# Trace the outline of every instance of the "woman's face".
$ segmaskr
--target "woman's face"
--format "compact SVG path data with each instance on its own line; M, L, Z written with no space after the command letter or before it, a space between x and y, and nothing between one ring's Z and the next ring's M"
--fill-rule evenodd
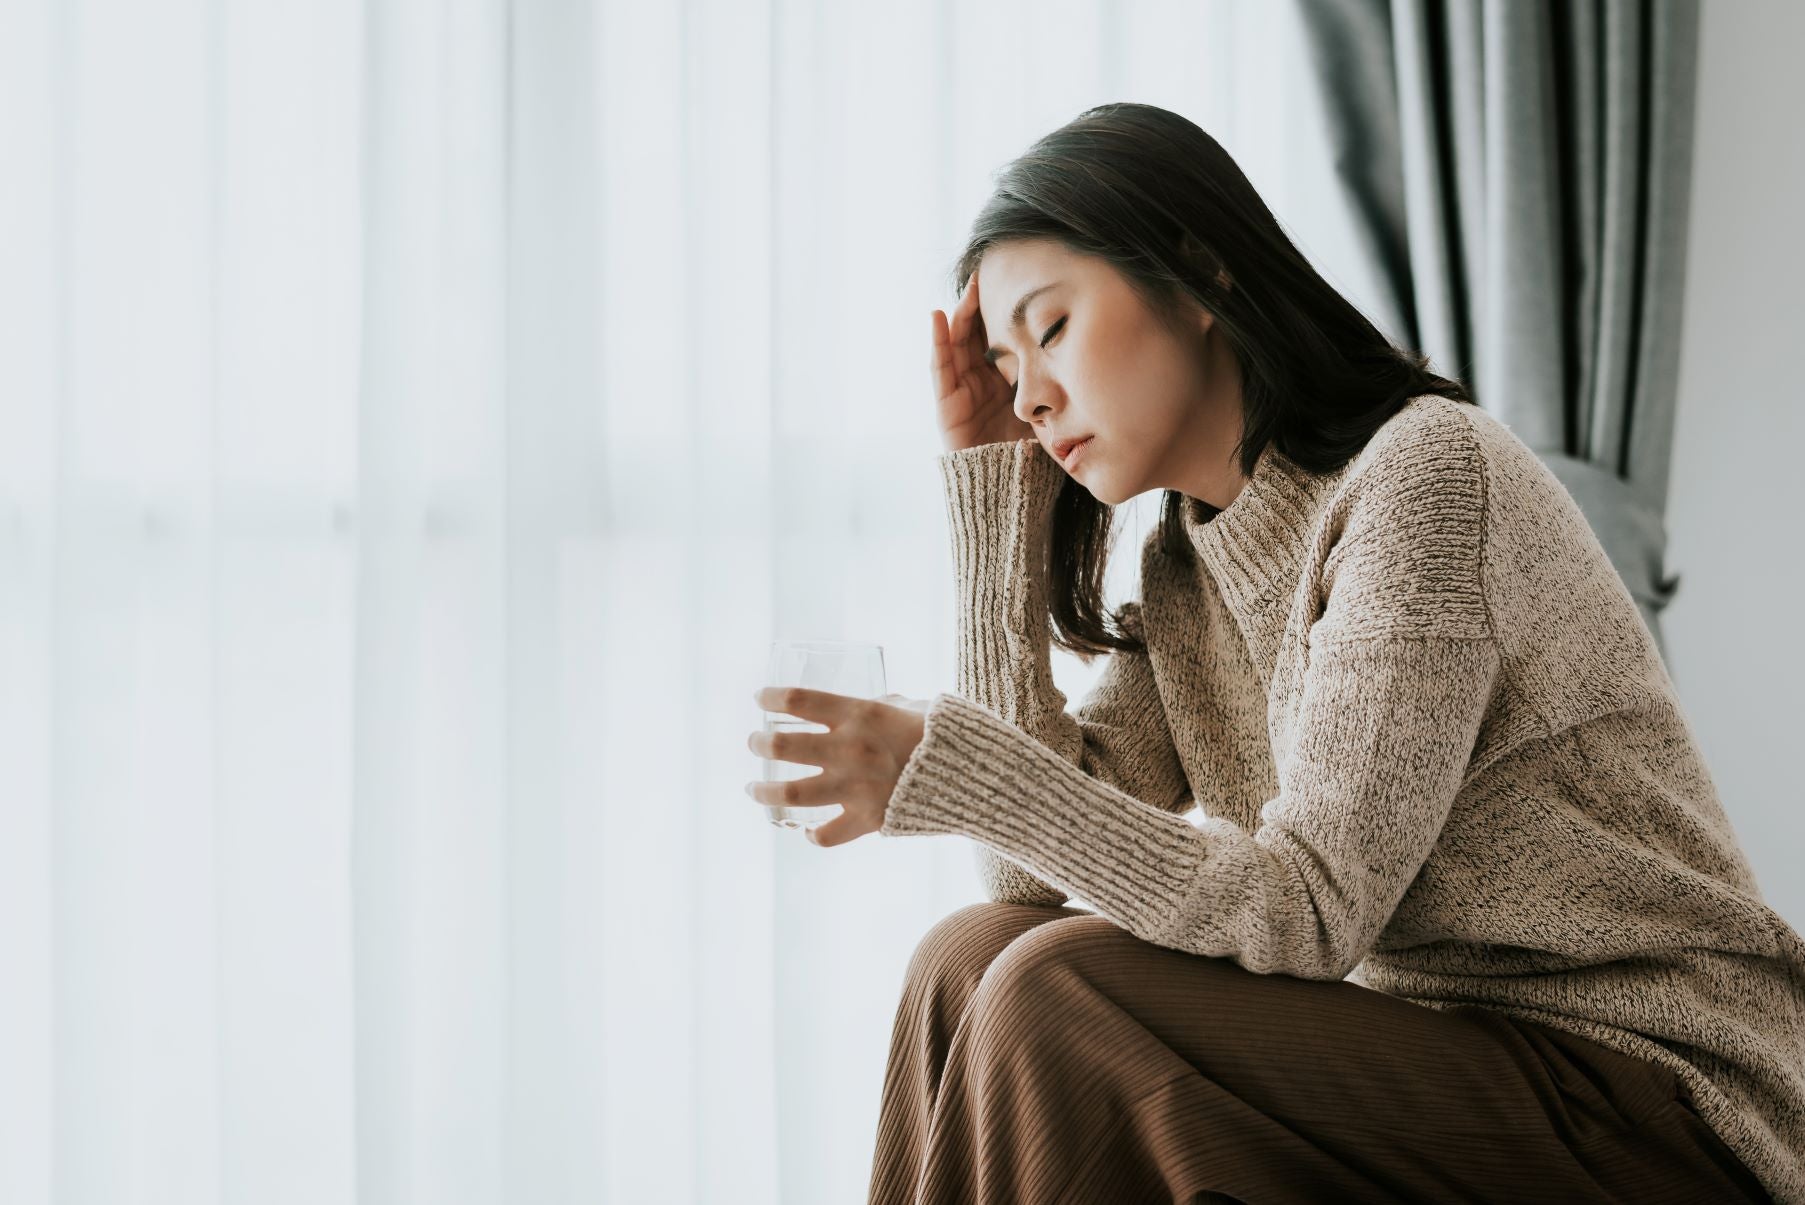
M1245 480L1232 453L1242 431L1239 366L1209 313L1194 306L1195 326L1176 334L1156 317L1117 269L1105 260L1076 253L1054 241L1037 239L1003 242L986 251L978 268L979 308L995 367L1015 389L1014 413L1032 426L1050 455L1057 441L1092 436L1066 471L1105 504L1116 504L1152 489L1172 488L1221 508L1234 500ZM1019 323L1011 318L1022 298L1027 298Z

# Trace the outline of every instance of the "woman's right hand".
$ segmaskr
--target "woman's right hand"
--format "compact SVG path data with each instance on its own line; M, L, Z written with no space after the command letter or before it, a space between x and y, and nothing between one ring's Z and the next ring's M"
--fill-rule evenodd
M932 315L933 342L931 368L943 442L948 451L959 451L986 444L1036 438L1033 426L1020 420L1013 411L1014 391L998 370L983 358L988 342L978 303L978 273L972 272L966 291L952 313L950 331L945 313L936 309Z

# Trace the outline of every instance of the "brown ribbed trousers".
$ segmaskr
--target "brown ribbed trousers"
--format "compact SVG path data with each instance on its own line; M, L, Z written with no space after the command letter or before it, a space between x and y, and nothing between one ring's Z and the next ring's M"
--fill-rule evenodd
M1348 982L1253 974L1232 961L1153 946L1104 917L1072 908L980 902L938 921L918 945L907 971L884 1082L869 1196L870 1205L1133 1205L1140 1202L1280 1204L1293 1202L1724 1203L1771 1201L1756 1179L1694 1111L1673 1072L1571 1034L1475 1006L1433 1010Z

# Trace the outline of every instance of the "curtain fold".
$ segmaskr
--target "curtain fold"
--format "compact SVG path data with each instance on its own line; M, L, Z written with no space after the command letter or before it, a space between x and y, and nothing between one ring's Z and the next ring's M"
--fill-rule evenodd
M1377 282L1374 319L1396 340L1427 353L1437 371L1463 379L1477 400L1536 450L1576 498L1660 644L1659 614L1679 585L1665 569L1665 524L1690 182L1698 28L1698 0L1591 0L1571 4L1493 0L1297 0L1342 193L1354 215L1359 251Z

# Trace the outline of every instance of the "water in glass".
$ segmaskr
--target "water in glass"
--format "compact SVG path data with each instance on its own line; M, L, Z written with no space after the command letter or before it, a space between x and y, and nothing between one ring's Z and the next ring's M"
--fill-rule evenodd
M771 645L766 684L773 686L793 685L860 698L881 698L887 694L882 646L876 643L823 640L776 640ZM771 824L784 828L811 829L843 813L838 803L794 807L766 805ZM763 781L774 782L813 777L823 772L818 766L765 757L763 761ZM827 732L827 726L781 713L765 711L763 721L764 732Z

